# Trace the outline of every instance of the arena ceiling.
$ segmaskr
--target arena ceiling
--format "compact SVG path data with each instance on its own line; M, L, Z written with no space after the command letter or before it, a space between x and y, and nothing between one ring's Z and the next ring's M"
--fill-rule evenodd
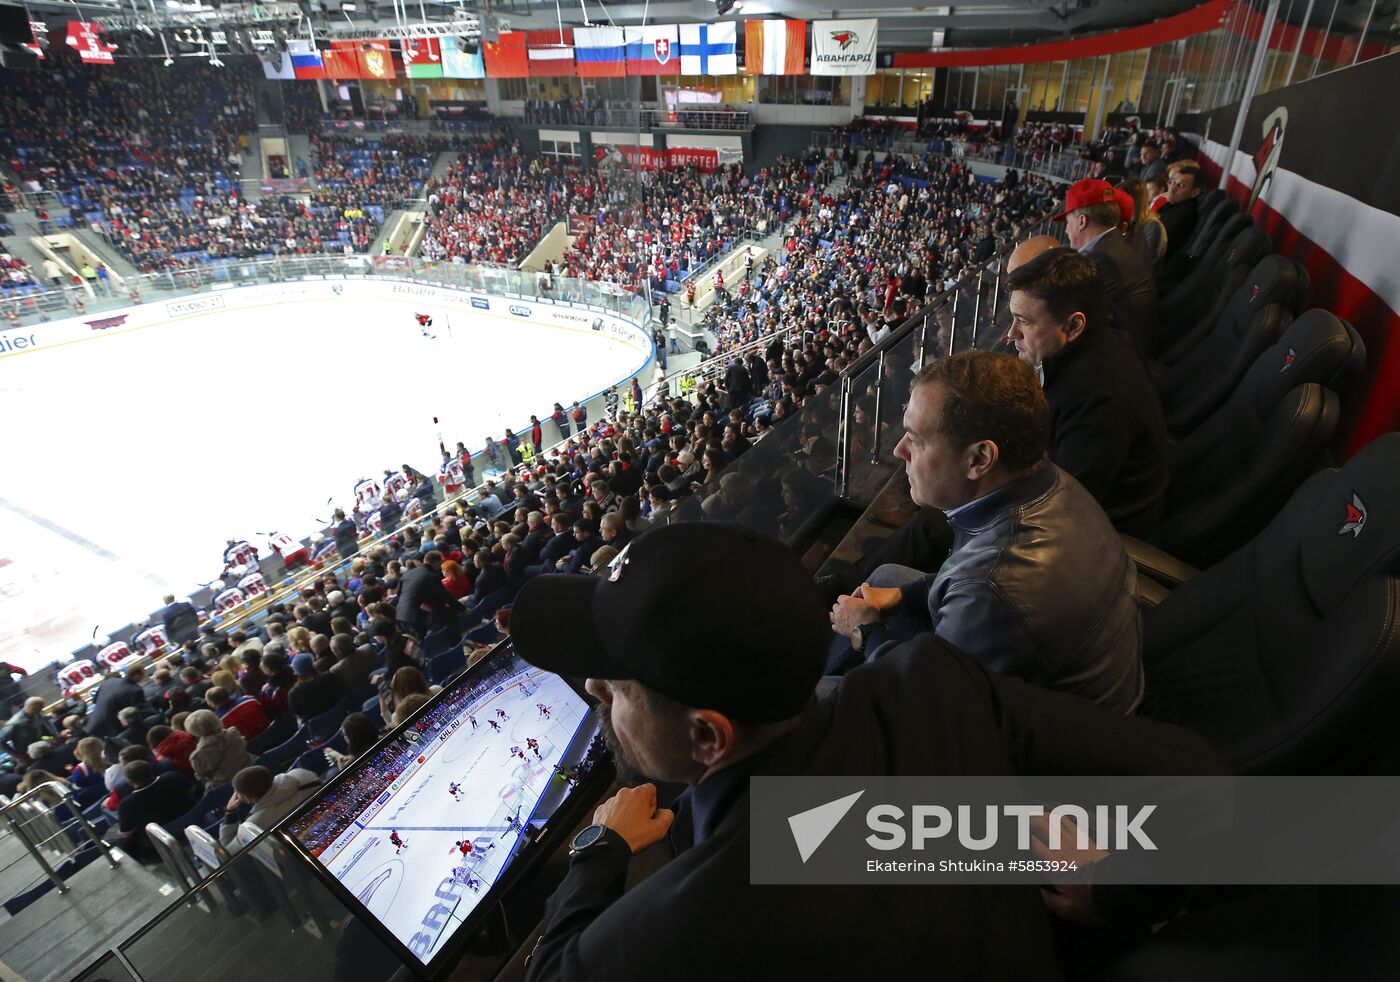
M188 24L285 26L309 15L318 33L372 32L392 26L428 23L449 25L472 37L481 25L489 37L492 25L511 29L708 22L769 17L804 19L878 18L881 50L920 51L950 48L1009 46L1059 40L1139 25L1191 9L1204 0L972 0L942 5L891 6L888 0L842 0L828 7L809 0L635 0L611 3L604 0L346 0L163 0L85 0L80 8L67 0L30 0L26 5L35 16L72 18L76 9L119 30L118 22L141 23L160 29ZM1310 4L1286 2L1280 19L1297 25L1310 10L1309 26L1345 33L1367 23L1375 35L1394 20L1398 0L1317 0ZM1261 11L1267 0L1251 0Z

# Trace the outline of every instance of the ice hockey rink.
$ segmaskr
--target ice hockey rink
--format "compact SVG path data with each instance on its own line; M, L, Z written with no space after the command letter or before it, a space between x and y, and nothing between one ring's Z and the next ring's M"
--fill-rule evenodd
M521 432L531 413L547 418L553 403L586 398L638 371L647 357L617 336L519 315L532 308L494 300L489 310L442 302L442 290L424 297L387 297L379 293L309 300L275 300L183 314L119 332L90 330L72 340L45 346L42 325L35 346L0 359L0 418L5 419L4 466L0 471L0 658L32 670L160 607L165 591L182 595L218 577L226 540L243 537L262 548L272 530L303 536L319 529L336 505L350 507L355 481L409 464L431 475L438 471L440 438L480 450L488 433L498 438L507 425ZM413 317L421 312L434 318L427 337Z
M564 781L552 769L583 723L587 708L559 677L531 671L521 675L529 687L524 693L513 682L480 704L474 728L465 721L449 736L434 743L415 772L353 822L354 834L320 856L327 870L353 894L399 939L413 947L417 936L425 962L454 931L496 879L532 817L527 804L537 799L550 781ZM538 755L526 747L528 738L538 742ZM396 847L389 837L396 832L403 845ZM538 710L541 704L552 710L547 718ZM454 783L462 787L457 797L449 790ZM465 856L458 844L465 842L469 848Z

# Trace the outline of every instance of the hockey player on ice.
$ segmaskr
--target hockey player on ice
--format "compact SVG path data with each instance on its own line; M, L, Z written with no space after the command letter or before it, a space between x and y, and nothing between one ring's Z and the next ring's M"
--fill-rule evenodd
M454 799L458 801L462 800L460 790L461 786L460 783L452 782L449 786L448 790Z
M468 717L472 730L476 730L478 728L478 724L476 719L474 715L469 715Z
M407 843L401 838L396 830L391 830L390 841L396 850L396 855L406 847Z
M537 704L537 708L539 712L540 717L548 719L550 716L551 707L543 704Z
M475 892L480 892L481 880L472 876L469 870L464 867L453 867L452 872L453 878L458 882Z
M414 317L420 327L421 336L432 339L436 337L431 331L433 320L430 314L415 313Z
M493 719L488 719L488 724L492 727L493 731L500 732L500 726L498 722Z
M499 719L506 720L510 718L506 712L502 709L496 709L496 715Z
M533 752L538 759L542 759L539 749L539 745L537 740L533 738L526 738L526 747Z

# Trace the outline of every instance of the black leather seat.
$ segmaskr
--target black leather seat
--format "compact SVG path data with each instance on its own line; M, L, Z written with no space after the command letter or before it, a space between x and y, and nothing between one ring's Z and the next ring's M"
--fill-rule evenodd
M1340 395L1360 374L1365 365L1366 349L1357 331L1330 312L1316 308L1299 316L1273 346L1262 352L1222 407L1170 450L1171 483L1156 543L1168 552L1203 566L1224 557L1260 532L1298 486L1317 467L1340 419Z
M1198 201L1198 213L1201 219L1188 240L1186 247L1189 251L1192 247L1200 248L1207 237L1214 234L1214 229L1218 228L1221 221L1232 216L1239 211L1238 203L1229 197L1223 189L1216 188L1203 193ZM1234 204L1233 208L1228 207L1213 220L1214 224L1209 224L1212 214L1222 203Z
M1186 276L1204 254L1224 223L1241 212L1237 203L1218 189L1204 194L1198 205L1198 219L1186 246L1175 251L1169 260L1159 269L1157 280L1159 292L1165 293L1176 283Z
M1163 339L1186 338L1201 321L1213 320L1233 293L1244 281L1254 266L1272 251L1270 241L1248 216L1238 215L1224 225L1216 242L1192 271L1160 301L1160 317Z
M1259 536L1221 562L1179 586L1156 607L1144 610L1145 697L1139 714L1192 728L1211 742L1240 774L1365 774L1393 763L1396 706L1400 693L1400 433L1378 437L1340 469L1319 472L1305 482Z
M1306 290L1307 275L1297 263L1273 254L1260 261L1222 309L1219 316L1179 360L1163 369L1152 370L1161 395L1168 430L1179 436L1188 433L1222 405L1261 352L1276 341L1291 322L1297 300Z

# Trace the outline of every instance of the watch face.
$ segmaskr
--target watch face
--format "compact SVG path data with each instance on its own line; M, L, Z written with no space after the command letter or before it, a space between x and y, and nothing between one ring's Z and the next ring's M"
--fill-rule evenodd
M577 851L586 848L598 840L606 832L606 827L601 825L590 825L579 832L573 841L572 848Z

